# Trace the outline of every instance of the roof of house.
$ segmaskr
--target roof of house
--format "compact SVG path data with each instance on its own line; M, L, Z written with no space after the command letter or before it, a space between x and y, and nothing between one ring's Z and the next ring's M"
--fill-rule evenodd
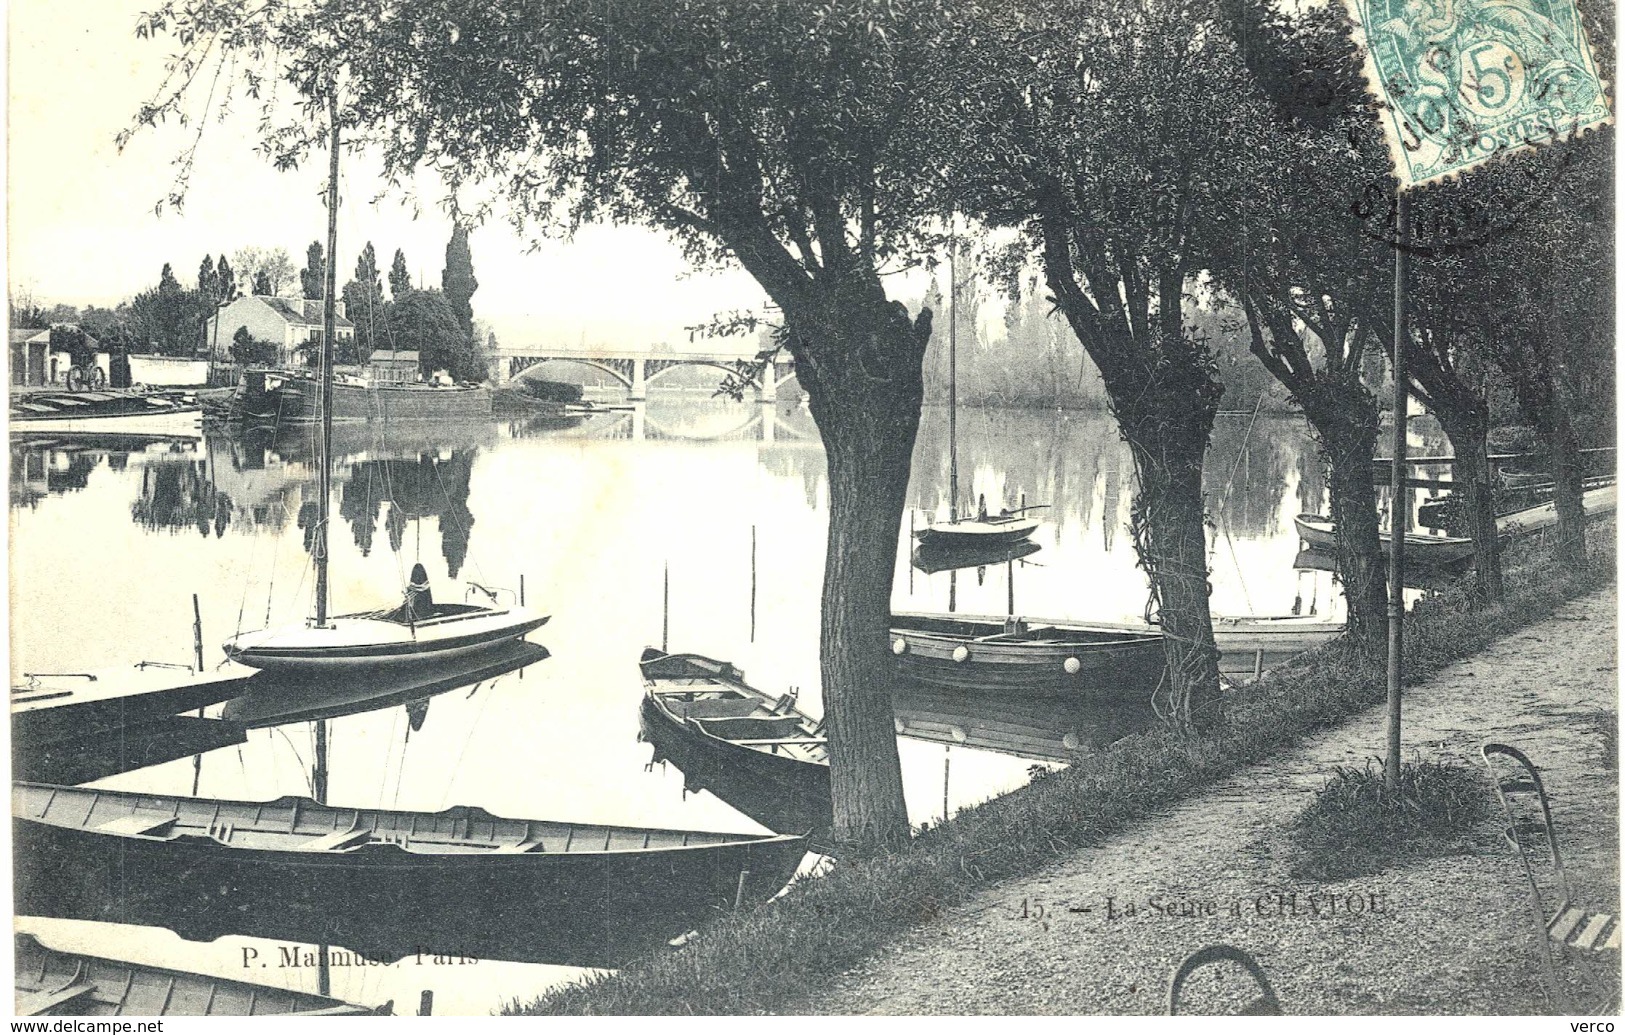
M380 348L374 351L369 359L371 363L397 362L405 364L409 362L415 364L419 362L419 350L388 350Z
M43 344L49 344L51 328L39 329L20 329L14 328L9 330L9 344L13 345L22 343ZM90 345L97 346L101 344L99 340L85 331L85 337ZM77 330L82 329L76 324L61 323L54 326Z
M321 316L307 317L300 307L294 305L293 300L272 296L251 296L265 303L286 321L294 325L318 327L322 326L323 320ZM335 316L335 326L339 328L353 328L354 324L345 316Z
M23 329L13 328L9 330L9 344L16 344L22 343L48 332L38 329Z

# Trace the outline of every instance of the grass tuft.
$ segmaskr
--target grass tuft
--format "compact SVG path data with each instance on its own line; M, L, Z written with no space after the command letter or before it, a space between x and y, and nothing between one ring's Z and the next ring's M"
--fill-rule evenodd
M1490 811L1489 793L1474 770L1448 762L1415 762L1402 764L1398 790L1388 788L1381 765L1374 759L1363 768L1339 766L1316 797L1292 825L1291 835L1298 852L1292 867L1293 876L1323 883L1373 874L1395 863L1465 850L1465 837Z
M999 882L1031 874L1197 792L1233 772L1292 747L1306 734L1336 723L1386 699L1384 662L1334 640L1226 696L1226 723L1215 732L1188 740L1162 728L1142 732L1000 798L968 808L890 853L842 860L824 877L800 881L772 903L719 918L681 947L556 990L509 1013L622 1015L701 1014L737 1015L804 1011L811 995L932 918ZM1529 623L1545 618L1562 603L1614 581L1614 524L1598 521L1587 531L1596 551L1590 568L1574 573L1559 567L1543 537L1531 537L1503 553L1505 598L1494 606L1475 606L1471 584L1434 596L1406 622L1407 681L1416 682Z

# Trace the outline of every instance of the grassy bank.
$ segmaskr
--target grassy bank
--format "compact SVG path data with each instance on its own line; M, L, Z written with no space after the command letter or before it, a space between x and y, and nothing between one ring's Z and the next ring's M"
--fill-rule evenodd
M895 854L842 861L827 877L800 883L769 905L720 919L684 946L599 979L566 987L531 1004L515 1004L508 1012L573 1014L758 1013L793 1011L806 995L886 946L900 934L997 882L1037 872L1059 856L1084 848L1229 774L1294 744L1305 734L1341 720L1385 699L1384 666L1332 644L1302 657L1228 697L1229 722L1221 731L1190 742L1159 730L1136 735L1020 790L962 812ZM1441 594L1420 607L1407 628L1408 681L1416 681L1549 613L1562 602L1614 580L1614 526L1611 520L1592 528L1593 567L1578 576L1558 571L1545 544L1534 539L1507 552L1505 602L1473 611L1464 592Z

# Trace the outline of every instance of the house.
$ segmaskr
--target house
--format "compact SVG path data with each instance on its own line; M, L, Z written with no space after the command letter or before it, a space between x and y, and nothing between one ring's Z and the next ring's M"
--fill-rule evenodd
M419 368L420 362L418 350L405 350L393 351L379 348L373 352L367 363L369 378L373 383L383 383L416 382L421 380Z
M306 365L312 352L307 346L320 341L323 327L323 300L251 295L239 297L221 308L206 322L205 333L213 358L230 362L233 341L240 328L245 328L254 339L274 344L278 350L278 366ZM335 339L337 343L354 342L355 326L345 315L344 302L335 305Z
M64 383L73 359L66 350L53 350L50 343L52 328L39 329L9 329L11 383L16 386L39 386ZM87 339L95 354L95 362L106 378L109 370L109 356L96 339L87 335ZM57 328L78 329L74 324L56 324Z

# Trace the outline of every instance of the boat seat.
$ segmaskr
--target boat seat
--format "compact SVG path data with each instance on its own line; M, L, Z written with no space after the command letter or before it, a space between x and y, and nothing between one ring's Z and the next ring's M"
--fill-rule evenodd
M505 854L521 854L543 852L547 850L544 843L544 839L538 834L532 834L513 842L495 846L495 851Z
M756 718L752 717L736 718L706 719L698 723L705 732L726 740L753 739L779 739L806 736L800 720L792 715L773 718Z
M355 847L372 839L372 831L368 829L349 828L337 830L294 845L291 850L306 852L320 852L339 851Z
M757 702L749 699L711 699L685 702L674 702L673 707L678 714L697 719L730 719L747 717L756 713L759 709Z
M79 981L56 989L35 991L23 994L21 988L15 1004L16 1016L39 1016L54 1008L89 995L95 991L97 985L88 981Z
M96 829L100 832L123 836L161 836L167 833L173 828L177 821L176 816L135 813L117 817L97 825Z
M1034 634L1045 632L1055 632L1054 628L1050 626L1033 626L1018 632L1002 632L974 638L973 642L981 643L992 642L1004 642L1025 641L1034 638Z

